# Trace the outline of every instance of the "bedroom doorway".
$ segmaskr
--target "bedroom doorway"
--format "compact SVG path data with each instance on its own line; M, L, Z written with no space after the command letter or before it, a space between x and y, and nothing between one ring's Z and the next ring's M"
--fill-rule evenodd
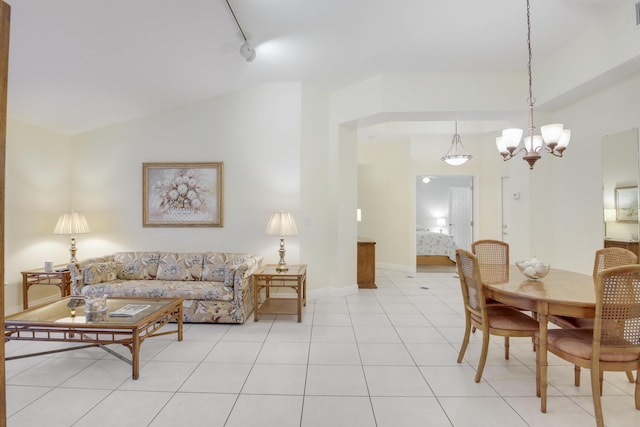
M448 263L455 259L455 248L469 249L474 237L473 209L474 195L473 176L418 175L416 179L416 259L417 265ZM451 244L447 244L447 240L452 241L455 247L452 251Z

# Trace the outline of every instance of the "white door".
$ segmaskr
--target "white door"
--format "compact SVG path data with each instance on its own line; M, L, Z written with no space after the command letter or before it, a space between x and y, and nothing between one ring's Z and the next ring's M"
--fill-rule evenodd
M511 189L511 183L509 177L501 177L500 181L501 187L501 201L500 199L501 208L500 206L501 218L500 224L501 230L501 240L507 243L510 243L510 231L509 227L511 222L510 201L514 196Z
M473 204L472 183L467 187L449 187L449 230L455 241L457 246L462 249L469 250L473 239Z

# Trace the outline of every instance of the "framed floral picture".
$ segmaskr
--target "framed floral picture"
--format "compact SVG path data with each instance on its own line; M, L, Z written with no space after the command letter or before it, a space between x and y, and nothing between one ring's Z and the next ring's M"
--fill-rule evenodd
M213 163L143 163L143 227L223 227L223 163L218 161Z

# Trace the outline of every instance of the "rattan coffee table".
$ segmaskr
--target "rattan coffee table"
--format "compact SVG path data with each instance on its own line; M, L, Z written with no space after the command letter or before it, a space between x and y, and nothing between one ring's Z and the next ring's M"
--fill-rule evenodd
M182 298L107 298L107 312L85 314L83 305L72 308L79 299L72 297L67 297L57 301L45 304L5 317L5 341L14 340L63 342L76 343L80 345L67 348L7 357L8 360L97 346L132 365L132 379L139 379L139 353L142 342L147 338L168 334L177 333L180 342L183 338ZM140 313L127 317L112 317L108 314L128 304L149 305ZM111 344L122 344L132 352L130 360L106 346ZM177 322L177 330L160 331L169 322Z

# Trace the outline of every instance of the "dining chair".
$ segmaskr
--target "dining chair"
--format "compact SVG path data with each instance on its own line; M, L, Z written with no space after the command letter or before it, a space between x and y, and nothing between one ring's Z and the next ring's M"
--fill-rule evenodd
M463 249L456 249L456 258L465 311L465 330L463 340L458 357L457 363L462 363L469 341L471 328L475 327L483 333L481 354L476 373L475 382L480 382L487 357L490 335L505 336L505 359L509 359L509 337L534 337L540 326L535 319L516 309L502 304L488 304L485 298L481 274L477 256Z
M640 367L640 265L636 264L609 268L598 272L595 279L596 309L593 328L561 328L548 330L547 343L548 351L569 362L582 367L591 369L591 386L597 426L600 427L604 425L601 399L604 371L636 371L635 390L635 408L640 410Z
M636 264L637 260L636 254L626 249L617 247L598 249L595 254L593 273L594 280L599 272L609 268L625 265ZM592 329L594 326L594 318L576 318L553 315L549 315L548 320L554 324L563 328L588 328ZM580 386L580 366L576 365L574 382L575 386ZM627 370L627 377L630 383L634 382L633 372Z

